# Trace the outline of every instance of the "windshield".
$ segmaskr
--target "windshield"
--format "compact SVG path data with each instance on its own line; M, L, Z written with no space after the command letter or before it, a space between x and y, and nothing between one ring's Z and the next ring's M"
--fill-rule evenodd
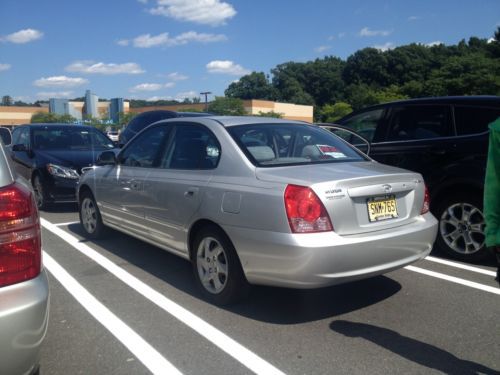
M106 150L114 148L113 143L105 136L94 128L89 127L88 129L79 127L45 127L38 129L34 129L33 133L34 149L43 150Z
M229 132L253 164L262 167L318 163L363 161L367 159L341 139L329 132L316 126L295 124L259 124L257 125L247 125L228 128Z

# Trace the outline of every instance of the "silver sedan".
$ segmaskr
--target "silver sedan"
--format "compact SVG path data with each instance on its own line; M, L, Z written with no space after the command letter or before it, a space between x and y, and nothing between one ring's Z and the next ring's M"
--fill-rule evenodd
M421 175L375 162L335 135L314 125L291 121L253 117L208 117L165 120L151 125L133 138L117 156L111 151L101 154L97 167L83 174L79 187L79 210L81 223L87 235L92 238L100 237L108 226L160 247L192 262L195 278L204 296L213 303L224 304L235 302L245 294L250 284L255 284L299 288L314 288L332 285L383 274L424 258L431 250L437 232L437 221L429 211L429 197Z

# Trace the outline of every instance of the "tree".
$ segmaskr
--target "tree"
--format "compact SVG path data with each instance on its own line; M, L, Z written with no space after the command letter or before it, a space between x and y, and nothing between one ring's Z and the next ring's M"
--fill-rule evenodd
M219 115L229 115L240 116L246 114L243 103L242 99L234 98L220 97L216 97L215 100L210 103L208 109L209 112Z
M275 100L276 97L274 88L268 80L263 72L253 72L250 74L242 77L236 82L231 83L225 91L225 96L227 97L238 98L247 100L252 99L271 100Z
M32 115L31 119L31 123L76 123L76 118L72 117L73 116L67 114L61 115L55 113L41 112L37 112Z
M322 107L319 111L317 118L320 122L333 123L352 112L352 108L350 104L343 102L338 102L334 104L327 104Z
M275 112L274 111L266 112L258 111L260 112L256 115L253 116L259 117L263 117L278 118L282 118L284 114Z
M13 102L12 98L10 97L12 96L6 95L2 97L2 106L11 106Z
M118 124L121 125L125 125L129 123L137 114L138 113L130 112L125 113L123 112L119 112L119 117Z

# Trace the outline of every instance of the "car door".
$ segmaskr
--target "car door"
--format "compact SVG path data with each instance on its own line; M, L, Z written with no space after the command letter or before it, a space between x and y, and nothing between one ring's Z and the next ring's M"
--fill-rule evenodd
M144 217L144 207L147 200L144 188L147 182L149 173L159 165L160 158L163 153L169 130L168 125L162 124L148 129L142 133L126 146L118 156L118 164L105 173L97 188L97 193L102 213L106 220L133 232L137 235L142 236L148 232Z
M183 122L175 125L159 167L152 170L145 185L145 198L144 202L145 216L149 230L153 238L161 244L186 256L187 252L186 240L188 226L199 207L203 198L205 189L211 178L214 170L217 166L220 155L220 145L213 133L203 125Z
M31 152L30 131L30 127L23 127L14 131L14 135L11 150L11 158L13 161L14 167L17 173L22 176L28 180L32 179L31 178L31 172L33 168L34 162L33 156ZM18 146L20 145L24 146L24 150L14 150L14 146Z
M441 105L409 105L393 106L388 113L382 140L372 144L370 156L379 162L407 169L421 173L428 182L432 183L441 172L441 166L446 165L455 157L456 149L456 138L452 121L451 106L445 104Z

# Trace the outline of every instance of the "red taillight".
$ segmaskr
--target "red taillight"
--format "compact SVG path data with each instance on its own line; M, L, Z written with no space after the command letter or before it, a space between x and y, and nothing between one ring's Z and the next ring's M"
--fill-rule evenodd
M424 199L422 207L421 212L422 215L430 211L430 195L428 189L426 185L424 185L425 187Z
M41 268L41 238L37 207L30 190L18 183L13 184L0 189L0 287L14 284L34 278L40 274Z
M330 231L334 230L332 224L324 206L313 190L308 187L293 185L287 185L284 196L286 212L291 229L293 233L308 233Z

